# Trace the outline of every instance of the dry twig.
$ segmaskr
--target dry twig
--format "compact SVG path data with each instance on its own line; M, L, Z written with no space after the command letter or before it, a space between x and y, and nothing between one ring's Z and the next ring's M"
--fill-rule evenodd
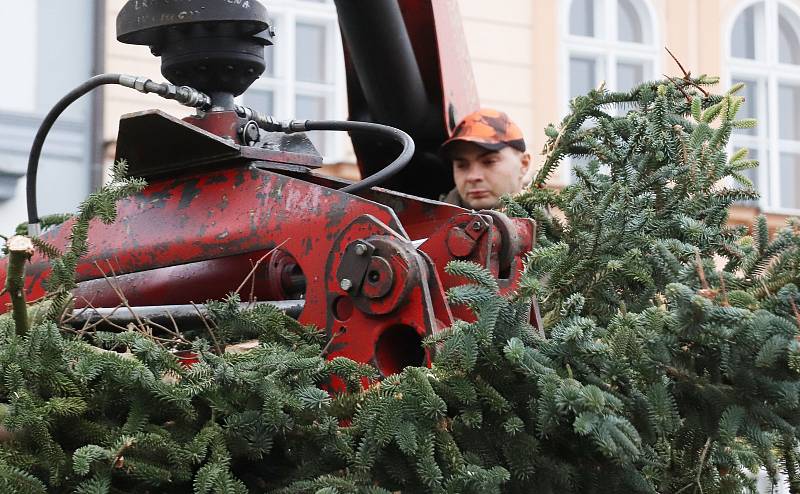
M692 100L692 98L683 88L676 79L668 75L664 74L662 75L672 82L675 86L684 96L689 104L691 104Z
M704 97L709 98L709 93L703 87L697 84L692 80L691 76L691 72L686 70L677 58L669 49L670 48L665 47L665 49L676 63L680 69L683 73L683 80L703 93Z
M702 286L704 290L710 290L710 286L707 281L702 263L702 260L698 251L695 251L695 264L696 270L700 280Z
M800 329L800 313L798 310L797 306L793 297L789 297L789 301L794 314L796 323L799 329Z
M254 276L250 276L251 282L250 287L250 291L248 299L248 304L253 304L255 301L254 293L255 289L255 281L256 277ZM253 273L256 268L255 263L254 263L251 258L250 263L251 261L251 267Z
M123 305L127 308L136 321L140 328L145 332L145 326L144 324L135 311L130 305L126 297L119 287L114 284L111 279L101 267L97 261L93 262L105 280L118 297ZM116 278L116 274L111 263L107 259L108 266L111 271L113 277Z
M26 334L29 328L28 311L25 296L25 265L35 252L33 244L29 237L17 235L10 238L5 245L8 251L8 265L6 277L5 290L10 296L12 308L12 317L15 324L16 333L21 336Z
M207 330L211 338L218 356L223 354L223 350L218 341L214 332L209 324L205 314L202 313L199 308L195 303L190 301L190 304L193 306Z
M287 239L282 242L266 253L260 258L256 262L251 270L239 286L235 291L238 295L243 288L246 284L249 279L254 276L255 272L260 264L269 256L286 243L290 239Z
M722 305L728 307L726 306L730 306L730 302L728 298L728 296L725 285L724 273L721 271L719 272L720 284L720 289L722 293L723 297Z
M346 328L342 327L340 330L333 334L332 335L330 339L322 350L320 354L321 356L325 356L329 350L333 343L335 339L336 338L346 333Z
M104 323L116 328L126 331L127 329L112 322L108 317L114 314L118 310L124 306L121 304L119 304L113 308L111 312L108 316L101 316L99 320L93 323L89 323L88 318L87 321L81 329L81 333L84 334L95 329L98 326ZM86 309L94 310L97 312L96 308L86 299L82 297L83 301L86 305Z

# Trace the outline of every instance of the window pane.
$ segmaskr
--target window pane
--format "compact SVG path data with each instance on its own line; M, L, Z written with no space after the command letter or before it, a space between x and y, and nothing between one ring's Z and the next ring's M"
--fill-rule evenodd
M582 36L594 37L595 33L594 25L595 17L595 8L594 4L595 0L573 0L570 10L570 34Z
M779 136L782 139L795 140L800 140L800 108L800 86L795 85L781 84L779 88Z
M632 63L620 62L617 66L617 82L618 90L623 91L628 90L633 87L644 82L644 77L645 69L644 64L638 63Z
M298 95L296 99L296 118L301 119L325 119L325 114L326 102L324 97L320 96L302 95Z
M263 76L271 77L275 77L276 74L275 69L275 52L274 54L275 46L266 46L265 49L265 61L266 67Z
M745 100L737 115L737 118L757 118L758 114L758 81L752 79L734 78L732 83L736 84L741 82L745 84L744 88L738 92L738 95L743 96ZM751 129L734 129L734 134L747 135L757 135L759 131L758 127Z
M576 96L585 94L596 87L596 68L597 62L591 58L570 57L570 99Z
M755 59L755 6L751 6L741 13L735 22L731 38L731 52L733 57L751 59Z
M793 153L781 153L779 174L780 192L780 203L778 207L794 209L800 209L800 194L797 193L800 188L800 155Z
M295 100L296 109L295 110L295 118L300 120L309 119L316 119L318 120L326 118L326 100L323 96L305 95L298 95ZM317 148L320 153L324 155L326 151L327 136L325 132L308 132L307 134Z
M244 105L268 115L275 115L274 100L274 92L270 90L251 88L242 97Z
M785 7L781 7L779 17L779 61L782 63L800 65L800 41L797 30L795 29L796 23L790 21L795 20L794 15L790 12Z
M325 42L325 26L305 23L298 23L296 29L296 79L299 81L325 83L326 79L325 75L326 71Z
M644 43L642 27L642 23L637 11L633 4L628 0L618 0L618 37L619 41L627 42Z
M276 77L275 59L276 45L265 46L265 63L266 67L262 77ZM271 19L272 26L275 31L274 42L277 46L281 41L280 35L281 33L281 26L279 22L273 19Z

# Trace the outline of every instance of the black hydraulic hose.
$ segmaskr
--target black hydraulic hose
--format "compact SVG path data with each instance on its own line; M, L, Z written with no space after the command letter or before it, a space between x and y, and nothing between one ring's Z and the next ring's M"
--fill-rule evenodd
M36 134L31 148L27 167L26 188L27 210L28 214L29 234L33 235L39 232L30 232L31 225L38 225L39 221L37 202L37 193L36 189L38 165L44 143L49 132L56 121L69 105L94 89L103 85L118 84L122 74L101 74L91 78L74 89L55 104L45 117Z
M39 161L45 140L56 121L60 116L70 105L89 92L103 85L116 84L136 90L143 93L154 93L166 99L173 99L186 106L198 108L207 108L210 104L210 97L194 89L185 86L179 87L170 84L156 83L147 78L120 74L109 73L95 76L89 79L74 89L58 101L45 117L36 134L31 148L27 167L26 188L26 195L28 219L28 234L32 236L38 236L39 222L37 199L37 178Z
M399 142L403 145L403 150L397 158L378 172L355 183L342 187L341 191L349 193L355 193L383 183L406 167L413 157L415 150L414 140L405 132L394 127L375 123L352 121L337 121L331 120L309 121L293 121L288 123L288 131L344 131L369 133L387 137Z

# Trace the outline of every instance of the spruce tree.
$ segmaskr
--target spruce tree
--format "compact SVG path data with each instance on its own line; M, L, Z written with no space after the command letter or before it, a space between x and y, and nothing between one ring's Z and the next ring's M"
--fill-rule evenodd
M76 258L86 249L86 225L96 216L110 221L120 188L98 193L74 221L72 248L65 253L53 252L52 297L31 318L28 332L17 332L12 316L0 316L0 485L8 492L187 492L380 493L549 492L737 493L755 490L754 472L785 473L794 492L799 492L800 340L798 225L792 221L772 239L762 217L749 229L727 227L728 211L736 201L757 197L743 171L757 165L742 152L726 153L731 130L756 124L735 116L743 103L736 86L723 95L708 94L716 79L686 77L645 83L624 94L599 89L575 99L563 123L547 128L546 162L530 190L505 202L507 214L538 219L538 244L528 257L519 291L502 297L492 276L476 265L454 261L447 269L471 282L449 291L450 303L467 305L477 315L474 322L461 321L424 341L435 354L431 368L408 368L379 382L373 368L346 359L325 359L326 337L266 306L242 310L236 296L210 304L209 329L160 328L144 322L119 332L71 330L64 325ZM560 190L547 189L547 180L566 158L581 158L574 183ZM543 310L544 328L532 328L527 317L534 296ZM333 395L325 385L333 374L347 382L347 391ZM194 351L199 361L187 369L175 351ZM251 340L246 352L233 345Z

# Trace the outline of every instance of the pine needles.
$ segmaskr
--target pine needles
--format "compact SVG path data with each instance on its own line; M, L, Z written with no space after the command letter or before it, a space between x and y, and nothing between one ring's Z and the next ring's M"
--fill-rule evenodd
M459 322L423 342L434 358L431 368L408 368L379 382L374 367L341 358L326 361L323 335L268 307L241 308L237 294L209 305L209 333L175 329L183 338L173 346L135 329L116 332L63 332L57 324L68 305L77 259L85 252L90 218L113 221L115 200L142 186L129 181L89 199L71 225L73 240L67 252L48 252L53 260L52 306L48 317L34 320L26 336L18 335L10 318L0 318L0 418L7 437L0 447L0 484L6 492L387 493L528 493L737 493L755 490L753 472L784 473L795 490L800 483L797 452L800 445L800 233L794 221L772 237L761 217L749 232L727 226L728 209L737 201L756 197L743 171L756 165L744 152L725 154L731 130L755 124L735 117L742 103L736 88L721 96L707 93L714 77L685 78L645 83L627 93L610 93L601 88L573 101L571 114L558 127L548 126L547 160L529 192L504 200L509 214L538 220L538 246L529 254L518 292L500 296L496 279L475 264L453 262L447 269L470 282L449 292L450 303L468 306L477 318ZM576 182L560 191L545 188L547 178L567 156L590 158L575 170ZM533 328L528 320L532 296L543 306L545 328ZM199 360L187 369L173 351L177 348L194 352ZM330 392L332 378L346 383L347 392ZM246 340L248 351L225 351Z

